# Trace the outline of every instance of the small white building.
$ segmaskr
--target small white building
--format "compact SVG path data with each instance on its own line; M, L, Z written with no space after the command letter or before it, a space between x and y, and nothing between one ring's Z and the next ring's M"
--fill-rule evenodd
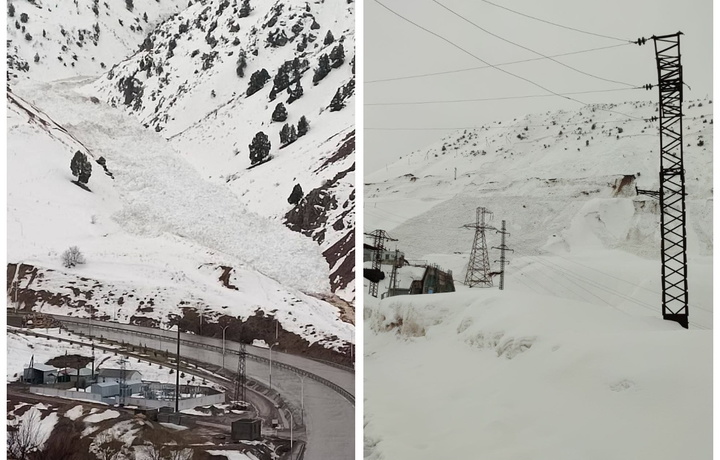
M23 371L23 381L32 384L52 384L56 383L58 375L58 369L52 366L44 364L31 362L30 366Z

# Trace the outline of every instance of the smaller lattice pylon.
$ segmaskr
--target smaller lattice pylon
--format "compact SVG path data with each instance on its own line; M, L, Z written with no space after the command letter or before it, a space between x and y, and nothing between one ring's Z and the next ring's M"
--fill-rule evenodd
M498 230L493 227L486 224L486 220L492 219L492 213L484 207L478 207L476 210L476 223L463 225L463 228L468 228L475 229L475 234L465 279L465 284L470 287L478 286L481 287L492 287L493 283L491 278L489 257L485 233L486 230Z
M245 402L246 400L246 349L245 344L240 344L237 373L235 378L234 385L233 399L236 403L240 401Z
M384 250L384 241L398 241L398 240L390 237L385 230L377 229L372 232L364 234L365 236L372 237L375 256L372 262L372 269L377 270L381 270L382 257ZM378 282L370 282L369 293L372 297L377 297L378 289Z

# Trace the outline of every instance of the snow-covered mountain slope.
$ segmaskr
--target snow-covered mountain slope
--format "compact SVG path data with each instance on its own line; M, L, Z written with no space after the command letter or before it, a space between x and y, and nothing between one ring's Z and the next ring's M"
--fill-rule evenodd
M318 243L331 269L332 290L349 301L354 298L353 245L348 243L354 236L354 4L345 2L252 2L249 14L240 1L209 0L196 2L152 31L145 40L141 50L115 66L102 78L88 88L87 93L133 113L147 128L161 133L210 181L226 184L253 211L272 218L286 221L289 227L310 237ZM248 147L258 132L266 133L271 144L269 161L252 166ZM285 125L299 132L302 116L310 123L308 133L285 145L280 144L280 133ZM305 196L298 204L289 204L288 198L298 184ZM273 114L282 102L288 115L281 121L273 121ZM321 80L318 70L321 66L329 71Z
M74 91L84 81L40 84L32 89L35 105L9 91L8 96L8 235L8 282L19 281L19 289L10 289L10 301L14 301L16 291L21 308L82 316L93 316L158 325L184 314L183 307L202 311L206 321L225 316L243 319L259 315L277 319L281 328L309 344L339 350L352 336L352 326L342 321L337 307L304 294L328 292L328 268L313 242L275 222L251 212L225 187L205 181L157 133L143 129L133 118L91 101ZM76 149L88 153L95 170L88 184L90 193L71 182L70 161ZM69 269L62 266L60 254L71 245L79 246L88 262ZM96 161L102 156L112 179Z
M135 1L77 0L70 1L46 0L34 0L30 1L10 0L7 4L7 59L9 75L14 78L47 81L82 75L99 75L106 72L110 67L134 52L147 34L156 25L186 7L187 3L181 0Z
M385 229L412 265L436 264L454 275L456 292L430 295L404 295L381 299L365 296L365 457L370 459L459 457L475 451L494 459L658 458L708 458L712 451L712 325L713 321L712 238L712 102L689 101L684 108L685 164L687 191L688 267L690 330L662 319L659 206L654 198L636 195L636 188L658 190L659 148L657 124L620 116L591 106L576 112L545 113L451 134L426 150L417 151L366 179L365 230ZM502 219L507 222L510 265L505 267L504 288L475 288L463 285L474 232L461 226L475 222L476 208L483 205L495 214L488 224L500 229ZM601 107L645 119L655 114L656 106L646 102ZM491 229L486 232L491 271L499 272L501 235ZM398 268L398 288L406 288L425 271L418 266ZM390 267L383 266L386 275L377 292L388 292Z
M659 146L657 123L641 120L656 115L657 105L649 103L626 103L618 105L587 107L575 112L546 113L454 133L426 149L414 152L389 167L366 178L366 229L383 228L390 231L409 258L421 258L423 254L469 252L472 241L472 231L460 227L475 220L475 207L484 206L495 214L490 224L500 229L501 220L506 220L513 244L535 254L544 249L591 245L625 250L649 257L659 257L659 209L655 199L636 195L635 188L658 190ZM712 253L712 102L704 100L686 103L684 125L689 250L692 254L707 255ZM628 114L642 119L631 119L600 108Z

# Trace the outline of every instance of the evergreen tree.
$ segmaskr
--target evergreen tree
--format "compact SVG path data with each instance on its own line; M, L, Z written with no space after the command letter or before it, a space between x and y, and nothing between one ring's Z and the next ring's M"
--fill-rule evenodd
M243 0L241 7L239 11L239 17L242 18L249 16L251 9L250 5L249 0Z
M328 54L323 54L319 59L318 67L315 71L313 78L313 82L316 86L319 81L325 78L330 71L331 70L329 62Z
M287 91L290 97L288 98L287 103L289 104L302 97L303 93L304 92L299 79L298 79L296 84L294 88L290 87L289 86Z
M78 177L78 182L83 184L87 184L91 175L92 169L92 164L88 161L87 156L78 150L75 154L71 161L70 167L73 175L74 176Z
M291 67L291 61L287 61L282 65L281 65L273 79L273 87L269 96L270 100L274 100L278 92L285 90L289 86L290 82L289 76L288 72Z
M275 108L273 112L271 117L273 122L282 122L286 120L288 115L287 111L283 103L278 103Z
M8 16L12 18L13 17L15 16L15 8L13 4L12 3L8 3Z
M332 68L336 68L340 67L343 63L345 58L344 48L342 42L334 47L329 56L331 62L330 64Z
M344 97L340 88L339 87L329 106L331 112L338 111L345 107Z
M334 42L334 37L331 31L329 29L324 40L324 45L328 45Z
M297 133L298 137L304 136L308 132L309 128L309 124L305 116L303 114L300 119L298 123L297 129Z
M285 145L289 143L288 140L290 131L289 126L286 122L282 128L279 134L280 140L281 145Z
M295 184L291 193L289 197L288 198L288 203L294 205L298 203L303 198L304 194L300 184Z
M288 136L288 144L296 141L298 137L295 126L291 124Z
M245 51L240 50L239 54L236 72L239 77L242 78L244 77L244 70L247 66L246 57Z
M248 97L260 90L270 78L267 70L263 69L257 71L252 74L250 80L246 94Z
M249 157L251 161L251 165L255 165L264 161L268 158L271 147L271 144L266 134L261 131L256 134L249 146Z

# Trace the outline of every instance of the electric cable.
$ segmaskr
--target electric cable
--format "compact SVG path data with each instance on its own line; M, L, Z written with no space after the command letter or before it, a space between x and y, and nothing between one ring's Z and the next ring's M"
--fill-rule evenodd
M506 7L492 2L487 0L480 0L494 6L525 17L558 27L570 30L581 33L600 37L634 44L638 44L640 43L629 40L612 36L595 33L563 25L549 21L526 14Z
M492 68L490 65L483 65L469 68L420 74L371 80L366 80L364 84L369 84L394 81L419 78L442 75L466 72L477 70ZM594 48L548 56L553 58L557 57L561 57L579 54L621 47L628 45L627 43L625 44L620 44ZM533 58L496 64L496 66L505 66L543 60L547 58L541 57Z
M420 29L440 39L467 54L475 59L500 71L506 74L522 80L535 86L547 92L562 98L576 102L584 106L588 106L589 104L569 96L564 96L541 85L525 77L513 73L495 65L491 64L483 59L443 36L430 30L423 26L413 21L392 9L387 6L378 0L373 0L378 4L398 17ZM622 113L607 109L599 109L606 111L620 114L627 117L634 118L639 118L632 115Z
M449 100L427 101L390 102L366 103L363 106L380 106L403 105L418 105L431 104L454 103L478 102L508 100L534 98L554 97L554 94L542 94L540 95L508 96L488 98L466 99ZM609 89L599 90L593 90L573 92L563 93L557 93L563 96L596 93L602 93L644 89L641 87L634 87L632 88Z
M598 79L603 81L615 83L631 87L637 86L632 84L620 81L609 79L587 72L581 70L566 64L551 57L525 46L496 34L484 28L478 24L465 17L443 4L438 0L431 0L435 3L464 21L467 22L482 31L494 37L535 54L549 60L569 69L587 76Z

